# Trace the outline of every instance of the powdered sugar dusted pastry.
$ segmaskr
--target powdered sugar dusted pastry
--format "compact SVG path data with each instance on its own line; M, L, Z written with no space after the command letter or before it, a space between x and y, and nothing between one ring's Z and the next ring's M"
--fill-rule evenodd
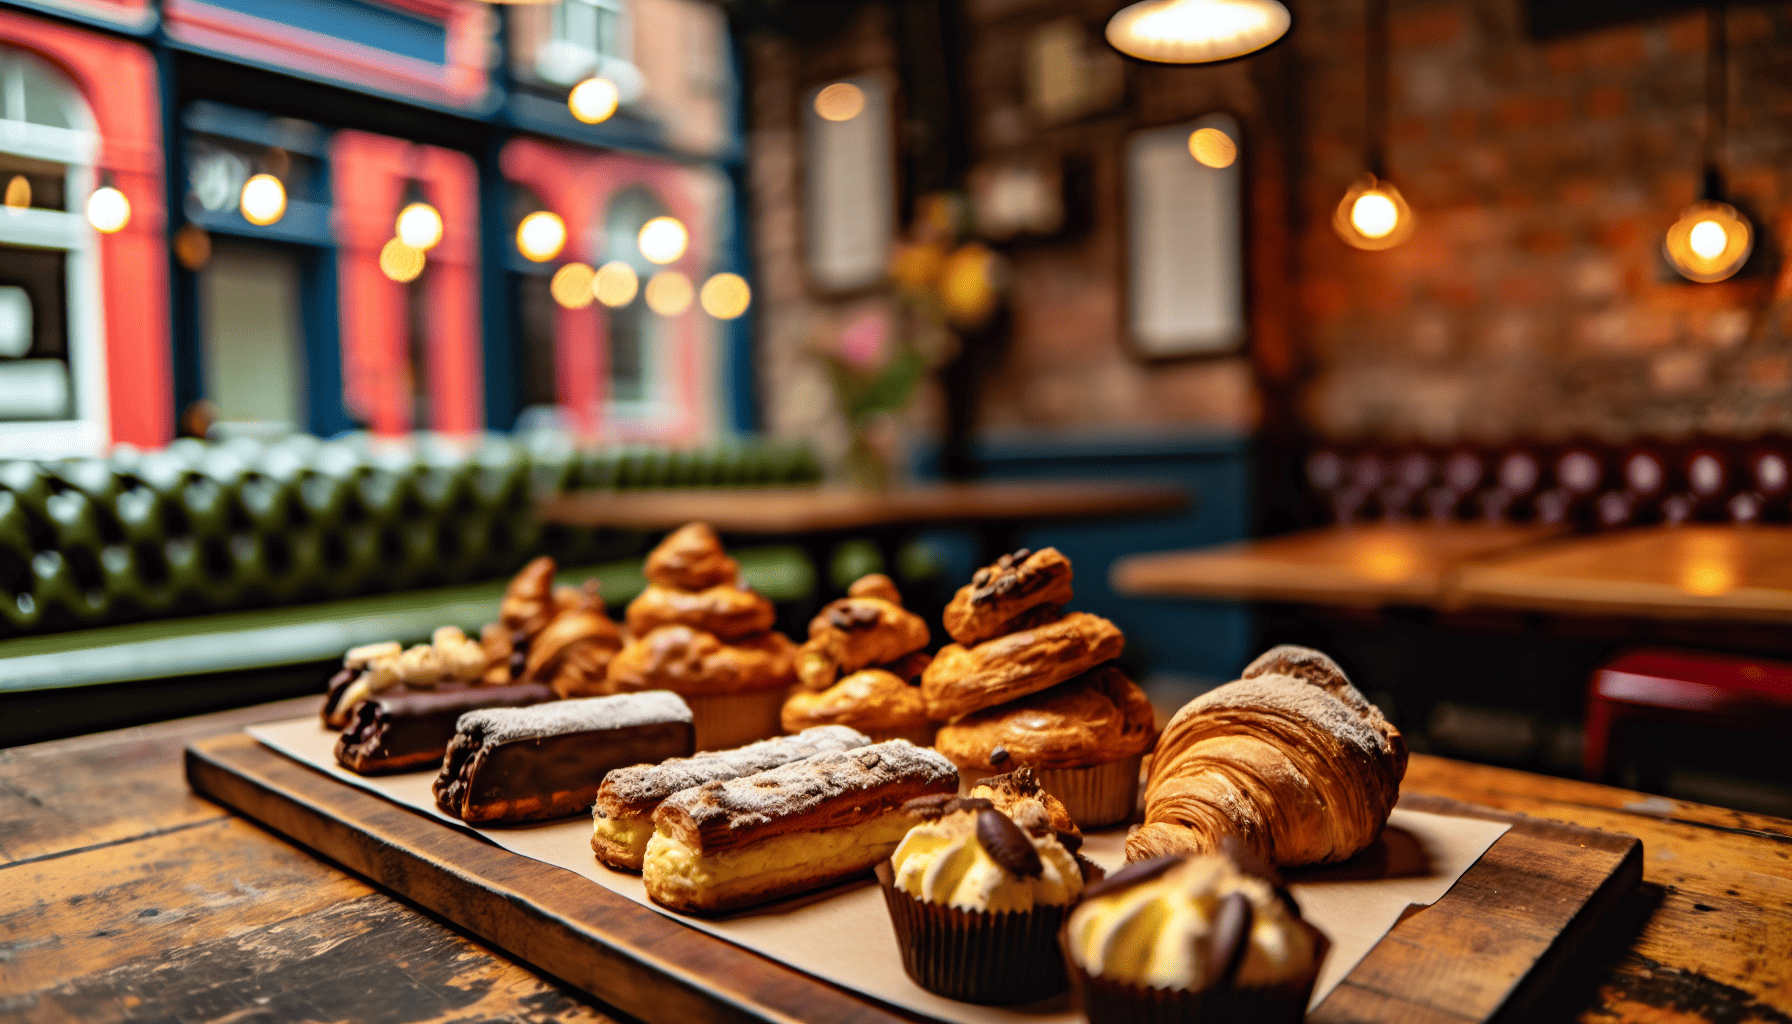
M944 612L943 621L948 634L958 643L968 647L1055 617L1052 612L1039 609L1060 607L1072 599L1072 569L1069 560L1053 547L1034 552L1024 549L1000 556L994 564L978 569L970 584L958 590ZM1032 613L1024 623L1015 621Z
M1351 684L1331 658L1307 648L1278 647L1251 664L1243 678L1211 691L1178 710L1157 742L1146 786L1144 825L1127 838L1129 861L1173 854L1215 852L1226 836L1234 836L1257 857L1282 867L1341 861L1364 849L1380 833L1395 802L1408 761L1402 735Z
M600 788L593 809L594 829L591 844L598 859L613 867L640 870L647 843L654 831L652 814L666 798L679 791L708 783L750 775L819 754L868 746L872 741L863 734L843 726L831 725L809 729L792 736L776 737L731 750L699 753L691 757L619 769L610 773Z
M643 874L647 895L662 906L685 911L717 911L742 907L827 885L863 871L889 856L917 818L901 809L906 801L933 793L953 793L957 787L957 769L937 752L899 740L856 749L819 755L758 774L683 790L666 799L654 814L656 830L645 851Z
M691 711L675 693L654 692L550 702L525 708L477 710L462 715L433 790L439 807L471 824L541 820L585 812L607 773L615 768L689 754L694 748Z
M1121 654L1125 640L1118 627L1103 617L1074 611L1050 623L1003 635L968 648L954 643L941 648L923 676L922 693L931 717L944 721L1057 685Z
M930 634L924 619L903 607L894 582L882 574L870 574L853 583L846 597L830 602L809 622L809 638L796 655L799 680L811 690L823 690L834 684L840 677L870 666L883 665L926 647Z

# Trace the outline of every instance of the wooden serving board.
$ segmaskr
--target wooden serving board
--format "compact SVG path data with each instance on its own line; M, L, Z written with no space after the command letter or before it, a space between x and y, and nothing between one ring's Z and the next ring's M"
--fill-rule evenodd
M221 802L411 900L627 1014L649 1020L732 1021L890 1022L920 1019L691 928L559 868L508 851L281 756L246 735L226 735L194 743L185 750L188 781L195 791ZM1641 877L1641 842L1632 837L1511 815L1435 797L1407 794L1402 807L1512 822L1512 826L1439 902L1405 917L1309 1016L1327 1024L1522 1020L1541 1005L1598 923L1635 889Z

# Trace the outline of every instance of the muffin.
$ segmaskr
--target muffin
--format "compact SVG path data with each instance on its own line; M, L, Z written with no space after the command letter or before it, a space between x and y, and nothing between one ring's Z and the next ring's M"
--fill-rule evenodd
M876 868L906 972L920 987L949 998L985 1004L1011 1004L1047 998L1065 989L1066 977L1057 937L1069 907L1083 888L1083 876L1070 852L1053 835L1033 836L985 799L922 799L904 807L937 819L912 827L888 862Z
M1194 1024L1294 1024L1303 1018L1328 941L1300 916L1299 908L1270 872L1224 855L1161 858L1132 864L1088 889L1069 917L1061 939L1076 1001L1091 1024L1154 1024L1172 1021Z
M1102 828L1128 819L1135 806L1141 759L1157 738L1154 712L1144 692L1119 669L1106 664L1055 687L963 716L939 729L934 746L958 765L967 782L1025 765L1033 768L1042 787L1063 801L1072 819L1084 829Z
M727 555L711 527L695 522L669 534L649 555L643 568L650 585L628 605L625 619L634 638L610 659L602 689L610 693L668 689L682 696L693 712L698 750L721 750L781 734L780 711L784 697L795 680L795 643L769 628L776 614L771 602L744 586L738 578L738 563Z

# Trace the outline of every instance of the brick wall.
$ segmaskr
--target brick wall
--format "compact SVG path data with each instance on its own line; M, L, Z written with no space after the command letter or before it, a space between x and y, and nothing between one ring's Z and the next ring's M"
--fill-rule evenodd
M1792 279L1775 279L1792 226L1792 4L1739 4L1730 11L1731 88L1728 160L1730 194L1755 222L1758 246L1746 275L1718 285L1692 285L1674 275L1660 255L1662 234L1699 189L1706 25L1702 11L1630 23L1539 42L1527 37L1518 0L1392 2L1389 172L1420 218L1414 238L1386 253L1354 252L1333 235L1328 220L1346 185L1362 171L1362 7L1349 1L1296 3L1306 168L1299 185L1298 304L1308 375L1301 409L1316 432L1329 437L1445 440L1586 434L1620 440L1640 435L1739 434L1792 429L1792 344L1786 319Z
M1756 224L1757 252L1744 276L1715 286L1683 283L1659 257L1661 235L1698 188L1706 37L1702 13L1686 13L1535 42L1525 31L1521 0L1393 0L1388 166L1420 220L1415 236L1387 253L1355 252L1331 233L1331 213L1349 182L1363 171L1362 0L1294 0L1296 38L1264 55L1216 67L1171 68L1126 64L1120 102L1067 123L1044 123L1024 104L1024 43L1031 28L1072 17L1094 41L1115 4L1096 0L963 0L964 106L972 162L1020 152L1057 154L1087 166L1091 188L1088 226L1064 240L1011 247L1013 330L980 403L980 428L1204 425L1246 430L1266 422L1336 439L1500 440L1511 437L1679 435L1792 429L1792 274L1779 274L1792 226L1792 3L1738 5L1731 10L1730 194ZM1122 143L1130 132L1222 110L1240 117L1246 144L1250 352L1238 357L1142 362L1121 339ZM750 40L752 203L762 297L761 378L772 429L841 446L840 424L813 349L819 338L885 299L827 300L814 296L802 282L796 99L807 86L897 61L891 9L872 3L836 32L802 41L763 34ZM937 401L925 395L907 422L919 434L937 427Z

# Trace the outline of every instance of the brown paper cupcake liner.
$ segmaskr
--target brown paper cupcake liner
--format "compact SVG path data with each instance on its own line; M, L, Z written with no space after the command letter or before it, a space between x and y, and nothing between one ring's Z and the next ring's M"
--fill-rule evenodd
M1322 932L1302 921L1315 943L1312 971L1303 978L1278 985L1255 988L1226 988L1198 991L1142 986L1087 974L1070 953L1067 934L1060 934L1061 951L1067 966L1073 1003L1091 1024L1297 1024L1304 1019L1319 970L1330 944Z
M1071 768L1036 769L1036 775L1042 787L1063 802L1072 820L1083 830L1099 829L1123 822L1133 814L1137 798L1141 753L1103 764Z
M951 999L984 1004L1013 1004L1045 998L1063 991L1067 982L1058 937L1067 907L1041 905L1026 913L994 913L970 911L924 902L895 887L892 869L886 860L875 868L889 911L906 973L922 988Z
M692 711L696 751L710 751L731 749L755 741L783 735L780 714L785 695L782 687L763 691L722 695L679 694Z

